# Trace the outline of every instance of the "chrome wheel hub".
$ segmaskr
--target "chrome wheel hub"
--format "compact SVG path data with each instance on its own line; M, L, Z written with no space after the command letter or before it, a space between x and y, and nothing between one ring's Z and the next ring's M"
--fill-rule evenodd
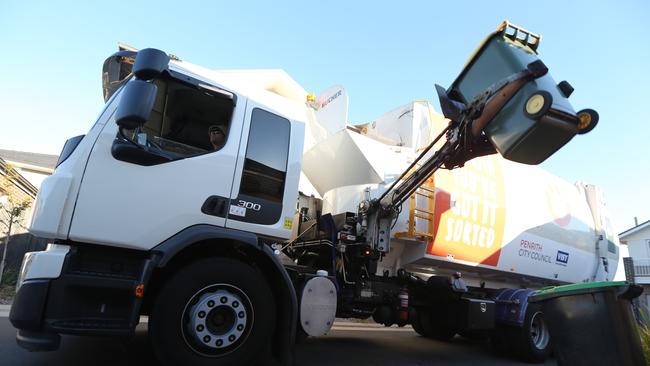
M550 335L542 313L538 312L533 315L531 322L530 334L532 342L536 348L540 350L545 349L548 345L550 339Z
M197 292L187 304L183 316L183 334L189 346L197 352L206 355L218 356L233 350L241 345L251 327L252 321L252 309L248 297L239 289L226 285L214 285Z

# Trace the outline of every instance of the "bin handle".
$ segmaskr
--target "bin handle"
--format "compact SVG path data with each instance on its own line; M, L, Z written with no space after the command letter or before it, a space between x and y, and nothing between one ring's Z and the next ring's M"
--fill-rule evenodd
M526 69L490 86L483 94L478 96L472 105L477 104L482 106L481 114L472 122L471 132L474 137L480 136L483 130L509 100L523 88L527 82L541 77L547 74L548 69L541 60L536 60L527 65Z
M618 294L618 299L630 300L630 301L640 296L644 289L640 286L632 284L629 284L625 289L625 290Z

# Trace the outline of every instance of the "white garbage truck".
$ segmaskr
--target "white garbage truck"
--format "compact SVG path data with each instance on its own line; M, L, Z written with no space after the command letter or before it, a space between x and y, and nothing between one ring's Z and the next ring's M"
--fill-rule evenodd
M388 326L410 324L422 336L446 341L458 334L468 337L490 337L497 347L508 348L531 362L547 358L552 341L539 308L526 302L533 289L552 284L609 279L616 270L618 243L598 188L580 183L572 185L530 165L541 163L575 136L592 130L599 117L591 108L575 112L567 100L573 89L567 81L556 83L536 55L540 36L505 22L483 42L450 88L436 87L444 117L435 113L429 104L418 100L363 125L348 125L346 91L336 85L316 98L280 70L211 71L155 49L122 49L104 62L103 83L106 106L88 133L66 141L53 175L44 180L35 205L29 232L52 241L45 251L25 254L11 316L20 346L33 351L56 350L62 334L131 337L142 316L148 316L149 335L154 352L162 364L223 365L260 364L267 360L289 365L296 338L327 334L336 317L369 319Z

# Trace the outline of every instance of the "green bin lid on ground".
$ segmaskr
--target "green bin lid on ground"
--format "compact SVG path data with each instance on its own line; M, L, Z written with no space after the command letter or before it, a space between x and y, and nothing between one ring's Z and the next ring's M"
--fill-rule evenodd
M614 287L627 286L630 284L625 281L601 281L597 282L593 282L577 283L559 286L543 288L537 291L529 298L529 302L541 301L550 298L598 291L600 289L604 290L605 288Z

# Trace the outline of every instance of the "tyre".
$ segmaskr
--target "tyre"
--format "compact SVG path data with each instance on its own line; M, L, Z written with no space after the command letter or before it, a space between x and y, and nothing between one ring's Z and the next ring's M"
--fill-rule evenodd
M432 326L432 333L430 338L441 341L447 342L451 340L455 336L457 332L456 330L446 325L442 324L435 324L435 322Z
M295 339L295 343L297 344L301 344L305 342L309 337L309 335L305 332L300 323L298 323L297 326Z
M578 120L578 134L585 134L589 132L595 128L599 120L599 115L595 110L591 109L585 109L577 112Z
M509 338L510 327L502 325L498 325L491 331L490 338L490 342L492 347L498 354L503 355L510 355Z
M430 311L425 309L418 309L413 327L417 333L425 337L442 341L449 341L455 336L456 330L438 321L432 316Z
M552 349L552 345L549 331L543 314L539 305L529 303L527 309L523 327L512 328L509 334L509 338L516 356L524 361L532 363L539 363L543 362L550 356Z
M176 272L161 288L155 299L149 321L149 336L153 351L163 365L204 365L221 366L259 364L266 362L271 346L270 342L275 326L275 303L272 292L261 273L256 269L237 260L226 258L206 258L190 264Z
M427 338L430 333L430 327L425 327L422 323L422 319L423 315L421 314L426 310L422 309L417 309L414 316L414 320L412 322L412 326L415 331L420 335Z
M458 334L463 337L470 340L475 341L483 341L488 339L489 338L489 334L488 333L484 331L472 330L463 330L465 331L460 331Z

